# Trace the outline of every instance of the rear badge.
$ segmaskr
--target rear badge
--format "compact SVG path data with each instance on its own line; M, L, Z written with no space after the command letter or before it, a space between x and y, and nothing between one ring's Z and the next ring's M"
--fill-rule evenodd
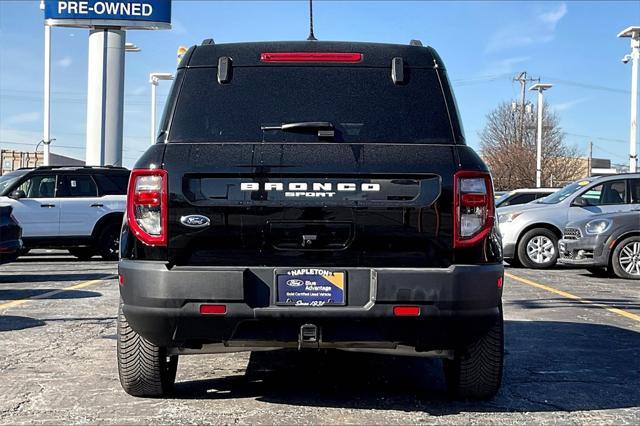
M190 215L186 216L181 216L180 221L184 226L192 228L202 228L206 227L210 225L210 220L208 217L201 215Z

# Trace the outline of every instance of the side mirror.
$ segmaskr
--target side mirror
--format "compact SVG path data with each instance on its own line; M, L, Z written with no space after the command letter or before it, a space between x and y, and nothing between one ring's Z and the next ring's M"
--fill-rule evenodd
M574 200L572 204L574 206L582 207L586 207L590 205L590 202L586 199L580 196L575 199Z
M9 195L10 198L17 200L23 198L27 197L26 196L25 192L22 190L19 189L12 191Z

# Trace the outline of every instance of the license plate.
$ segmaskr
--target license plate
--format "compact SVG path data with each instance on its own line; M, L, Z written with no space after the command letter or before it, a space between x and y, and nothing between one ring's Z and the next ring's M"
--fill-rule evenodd
M346 274L343 270L338 272L312 268L299 269L291 270L281 274L276 274L277 300L277 305L313 307L336 305L345 305L346 301L346 287L347 285Z

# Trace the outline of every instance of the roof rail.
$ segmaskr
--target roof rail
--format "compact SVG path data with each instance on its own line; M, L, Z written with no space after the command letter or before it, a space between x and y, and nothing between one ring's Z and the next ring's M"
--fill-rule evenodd
M420 40L416 39L412 39L409 44L411 45L409 46L417 46L422 47L423 45L423 44Z
M126 167L120 166L107 165L103 166L89 166L83 165L85 166L77 165L58 165L54 166L51 165L47 166L29 167L19 168L23 169L48 170L66 168L73 169L111 169L124 170L128 170Z
M210 38L206 39L204 39L201 44L202 45L211 45L215 44L214 39Z

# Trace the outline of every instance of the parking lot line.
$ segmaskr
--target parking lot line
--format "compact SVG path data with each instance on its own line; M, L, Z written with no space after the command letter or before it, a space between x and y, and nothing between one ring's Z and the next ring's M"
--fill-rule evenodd
M586 305L589 305L601 308L617 315L636 321L640 322L640 316L618 308L608 306L595 302L591 301L561 290L545 285L505 272L505 276L527 285L535 287L564 297L570 299L577 301Z
M18 306L33 300L50 298L52 296L65 292L87 287L112 279L116 278L116 275L110 275L103 278L99 279L82 282L71 286L41 294L34 296L21 299L1 304L0 305L0 311L1 311Z

